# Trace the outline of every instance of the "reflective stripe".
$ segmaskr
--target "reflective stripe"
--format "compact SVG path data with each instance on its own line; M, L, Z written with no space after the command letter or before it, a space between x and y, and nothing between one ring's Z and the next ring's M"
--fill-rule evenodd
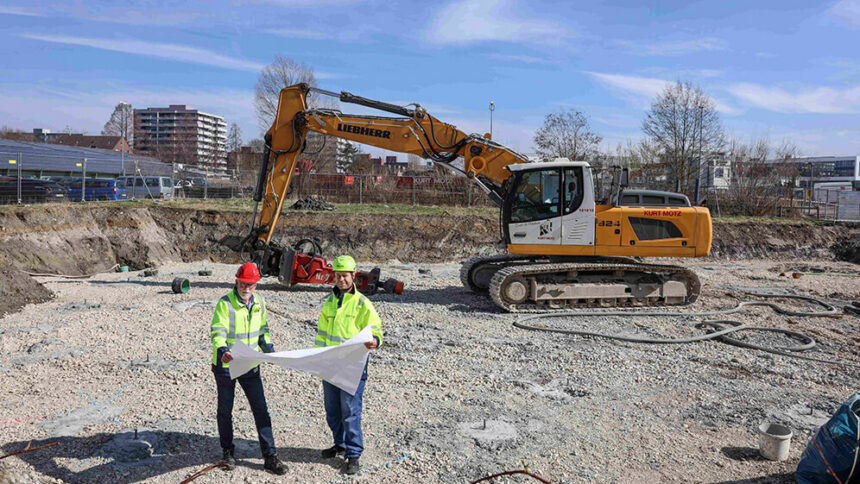
M244 333L246 336L242 339L248 339L256 337L258 337L263 334L267 333L268 331L262 329L260 330L248 333Z
M327 340L332 342L341 343L346 341L350 338L345 338L336 336L332 336L325 331L318 329L317 338L321 337Z
M366 297L362 295L360 298L360 300L358 306L359 308L363 307L367 299Z
M226 331L220 330L215 330L211 332L211 337L215 337L220 336L225 338L225 340L227 335Z
M236 315L235 310L229 296L225 296L220 299L223 300L227 303L228 308L229 320L229 327L227 335L227 339L235 339L236 335L235 331L236 329Z

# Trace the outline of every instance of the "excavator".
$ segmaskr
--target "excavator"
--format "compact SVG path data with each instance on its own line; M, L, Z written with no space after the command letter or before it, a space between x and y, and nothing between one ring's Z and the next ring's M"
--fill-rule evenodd
M465 177L480 187L500 209L501 236L508 253L469 259L460 270L461 282L468 291L488 294L497 305L508 311L549 311L583 307L624 307L689 305L697 299L701 285L695 273L683 266L643 263L639 257L703 257L709 253L712 240L712 224L709 209L669 201L687 199L683 195L665 198L666 204L623 203L628 173L620 168L613 170L609 195L598 200L591 167L587 162L563 160L535 163L523 155L491 139L491 135L467 134L431 115L420 104L396 105L343 92L331 92L300 83L281 90L275 120L265 136L265 147L254 197L255 203L250 233L235 247L248 253L264 275L275 276L287 287L300 283L332 284L331 265L320 255L319 244L307 240L285 247L272 239L299 155L304 151L307 133L311 131L393 151L418 155ZM359 105L389 114L384 116L346 114L336 109L308 107L310 93L334 97L341 102ZM381 280L379 268L355 276L359 288L372 293L378 290L400 294L404 284L394 279Z

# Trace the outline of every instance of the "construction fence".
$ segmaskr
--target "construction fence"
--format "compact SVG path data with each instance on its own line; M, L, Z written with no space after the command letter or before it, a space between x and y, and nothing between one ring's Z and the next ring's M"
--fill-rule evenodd
M131 157L119 167L106 161L81 157L42 157L38 164L19 153L1 153L9 162L0 169L0 203L39 203L51 201L130 200L150 198L229 199L249 199L254 196L257 173L215 172L202 167L186 167ZM315 196L332 203L473 206L493 206L486 194L475 184L461 176L415 175L367 175L300 173L293 176L287 199L294 200ZM848 222L860 222L860 192L834 189L799 190L782 187L748 190L704 187L702 204L708 207L714 217L740 215L782 218L804 218ZM137 177L136 182L148 188L143 192L137 187L117 191L116 196L91 195L89 190L98 188L99 180L122 179L131 184L130 176ZM67 190L65 197L34 186L34 179L55 183ZM170 185L163 195L149 188L153 183L159 186ZM85 178L86 196L81 189L81 178Z

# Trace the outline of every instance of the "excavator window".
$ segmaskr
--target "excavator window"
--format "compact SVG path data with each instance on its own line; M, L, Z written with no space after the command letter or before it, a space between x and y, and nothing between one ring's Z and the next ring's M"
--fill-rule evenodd
M522 174L514 196L511 212L511 222L515 223L531 221L559 216L560 210L560 172L556 169L547 170L526 172Z
M575 211L581 206L583 199L583 179L581 166L580 167L568 168L564 170L564 185L565 189L564 196L564 214L566 215Z

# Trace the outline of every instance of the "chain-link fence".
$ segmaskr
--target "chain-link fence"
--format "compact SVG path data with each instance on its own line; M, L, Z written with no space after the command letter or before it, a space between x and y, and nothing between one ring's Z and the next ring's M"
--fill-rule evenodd
M309 196L318 196L335 203L369 203L427 205L443 205L462 206L489 205L490 201L483 191L465 178L453 176L417 176L371 175L317 174L301 174L293 178L289 194L291 199L299 199Z
M56 155L48 153L31 154L0 149L0 204L84 201L190 198L197 199L249 199L253 196L257 173L228 171L168 164L150 158L122 154L117 164L117 153L102 157L92 155L92 150L85 156ZM428 175L364 175L301 173L293 177L287 197L292 201L314 195L332 203L437 205L448 206L492 206L490 200L482 190L464 177ZM701 199L714 216L738 215L847 221L860 221L860 192L832 189L805 190L767 184L754 187L730 186L727 190L703 186ZM647 190L654 186L640 186Z

